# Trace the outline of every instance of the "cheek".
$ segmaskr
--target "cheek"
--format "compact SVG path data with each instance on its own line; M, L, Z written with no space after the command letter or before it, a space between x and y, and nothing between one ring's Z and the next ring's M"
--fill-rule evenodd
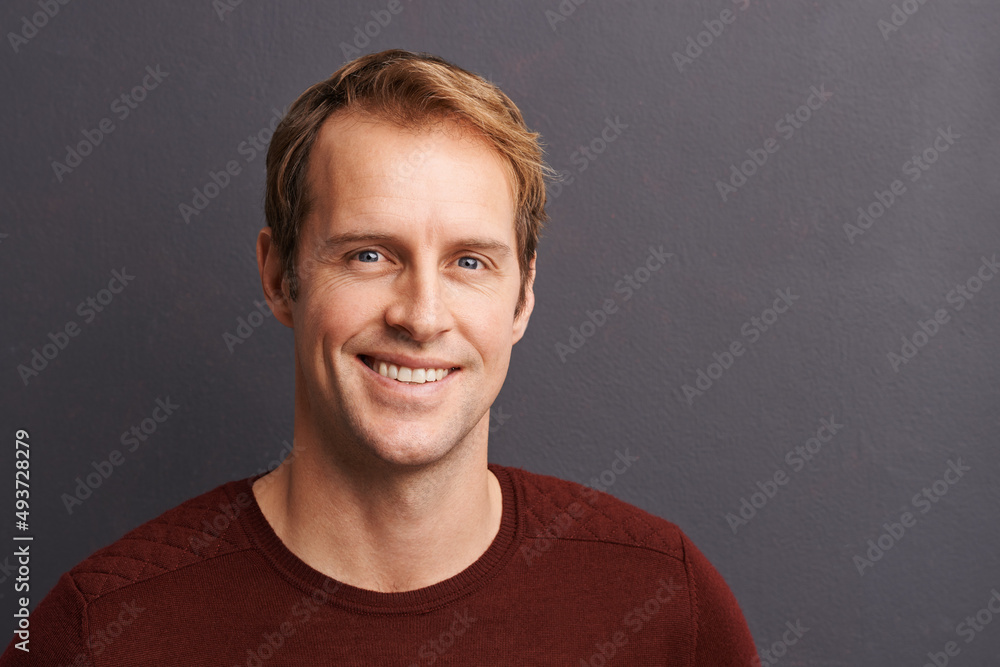
M512 331L511 319L499 314L488 311L480 311L467 317L459 318L456 329L472 347L478 350L485 363L495 367L506 363L511 349Z
M511 295L501 290L492 288L470 290L466 291L455 312L455 317L468 325L492 332L493 337L501 336L503 331L511 329L513 322L513 314L517 294Z
M305 340L309 345L322 345L324 340L336 341L348 334L354 324L360 321L363 316L358 307L358 300L347 299L345 294L313 292L300 303L296 319L296 330L302 327Z
M308 277L308 282L300 292L299 307L302 320L309 331L322 333L346 328L350 323L362 321L371 316L374 301L372 292L363 285L349 280L330 271L315 270Z

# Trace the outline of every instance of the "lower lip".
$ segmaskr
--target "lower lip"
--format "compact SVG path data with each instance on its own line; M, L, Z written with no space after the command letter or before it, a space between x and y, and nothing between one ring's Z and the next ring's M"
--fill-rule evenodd
M360 357L356 356L358 363L378 382L388 389L406 396L417 395L422 396L431 395L438 391L441 385L445 384L456 374L461 371L450 370L445 378L431 382L417 383L412 383L400 382L391 378L382 375L367 365Z

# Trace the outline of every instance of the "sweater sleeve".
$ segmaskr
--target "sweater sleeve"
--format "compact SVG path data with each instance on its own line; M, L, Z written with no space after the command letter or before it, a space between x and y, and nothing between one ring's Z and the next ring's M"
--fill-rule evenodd
M755 667L760 665L753 639L738 603L730 589L722 577L685 534L683 538L685 558L693 601L696 629L694 667Z
M91 667L93 663L86 639L87 633L86 601L67 572L61 576L56 585L38 604L29 617L29 652L24 652L15 646L21 640L16 634L0 658L0 667L19 667L23 665L46 665L72 667Z

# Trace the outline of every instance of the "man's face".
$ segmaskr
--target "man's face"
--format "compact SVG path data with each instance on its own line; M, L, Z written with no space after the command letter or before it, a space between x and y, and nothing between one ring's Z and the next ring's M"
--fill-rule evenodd
M351 115L335 115L323 125L311 152L308 184L315 203L304 222L298 243L299 298L289 305L296 346L297 409L340 454L359 462L376 458L399 465L421 465L486 441L490 407L505 380L512 346L523 334L533 306L533 291L527 287L525 307L515 322L514 311L520 287L512 192L498 155L450 122L418 133ZM425 370L449 371L443 378L411 384L379 374L382 364L402 378L411 369L411 381L420 379Z

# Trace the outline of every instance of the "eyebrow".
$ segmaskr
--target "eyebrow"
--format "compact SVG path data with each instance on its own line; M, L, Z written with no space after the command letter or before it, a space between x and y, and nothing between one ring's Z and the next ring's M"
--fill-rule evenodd
M324 249L328 251L333 251L342 246L353 243L383 241L400 242L397 237L389 233L373 232L345 232L327 238L323 245ZM503 257L513 256L513 252L507 244L489 238L467 237L455 241L452 245L465 247L484 252L492 252Z

